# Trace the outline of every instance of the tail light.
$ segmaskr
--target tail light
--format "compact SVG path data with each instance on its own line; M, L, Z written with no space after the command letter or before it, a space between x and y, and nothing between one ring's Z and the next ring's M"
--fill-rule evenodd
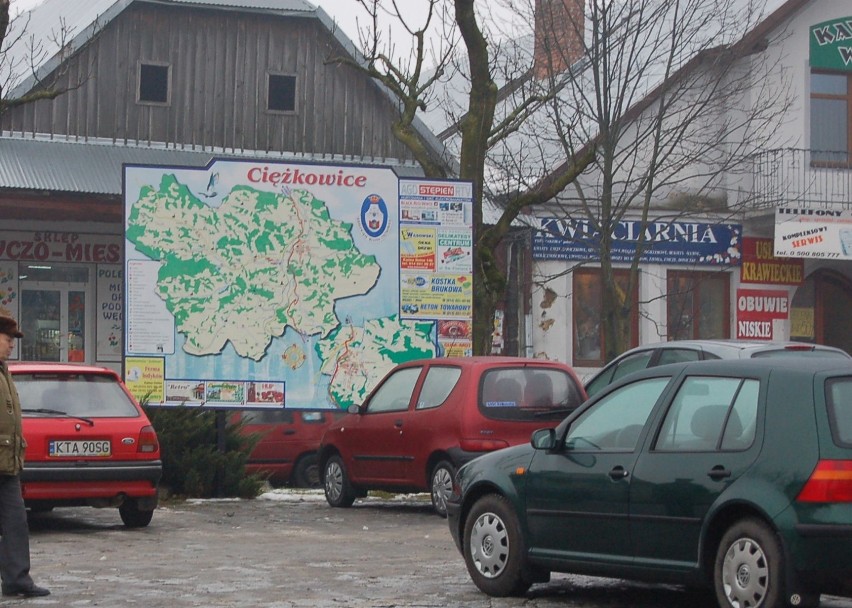
M852 502L852 460L820 460L804 487L797 498L798 502L823 503L847 503Z
M503 440L491 439L482 439L477 438L473 439L462 439L460 442L461 449L468 452L486 452L501 449L509 446L508 442Z
M149 425L144 426L140 432L137 451L141 453L156 453L159 449L158 439L155 431L153 427Z

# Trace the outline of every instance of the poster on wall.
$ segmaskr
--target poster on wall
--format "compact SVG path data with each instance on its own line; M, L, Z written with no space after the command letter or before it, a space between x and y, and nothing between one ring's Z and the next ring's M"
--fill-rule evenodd
M784 290L746 289L738 289L736 293L737 311L737 339L772 340L775 334L775 325L779 322L786 322L789 318L789 293Z
M123 269L121 265L97 265L97 308L96 312L97 360L102 361L121 361L122 353L123 313L123 290L124 286Z
M408 179L400 181L399 203L400 207L400 308L403 319L439 319L437 333L439 352L446 356L469 356L472 352L472 331L473 297L472 264L473 239L472 234L473 203L471 183L440 180L421 180Z
M781 207L776 208L774 250L775 255L781 257L829 259L852 259L852 210Z
M226 408L263 407L310 409L344 408L360 402L391 367L399 362L439 354L438 315L411 315L400 303L401 263L416 273L431 273L438 268L428 258L438 247L444 224L451 222L458 212L439 197L407 208L408 215L421 214L415 230L404 235L400 231L400 180L389 167L340 166L254 161L216 160L207 169L128 165L124 169L126 250L125 291L127 295L124 346L125 369L151 370L144 385L150 387L156 374L151 359L162 360L162 400L151 405L194 405ZM433 300L445 309L457 302L449 296Z
M13 262L4 262L0 261L0 314L20 320L19 312L18 264ZM11 351L10 360L16 360L20 357L19 346Z

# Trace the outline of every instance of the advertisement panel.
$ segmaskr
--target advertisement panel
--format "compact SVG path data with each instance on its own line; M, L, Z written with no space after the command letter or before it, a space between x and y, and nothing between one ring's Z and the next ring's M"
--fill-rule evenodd
M641 263L728 266L740 265L742 225L737 224L720 224L673 222L649 222L643 229L642 221L619 221L611 234L612 240L610 256L614 263L631 263L641 240L642 244ZM538 218L538 229L533 236L533 258L539 260L569 260L584 261L600 259L600 233L596 231L589 221L551 218Z
M852 211L837 209L823 209L780 207L776 209L774 248L776 256L787 257L829 259L852 259Z
M779 258L774 255L774 247L772 239L764 238L744 237L743 242L743 255L740 276L741 283L752 283L790 285L800 285L804 278L804 260Z
M772 340L774 335L774 326L776 321L786 321L789 317L789 296L786 290L738 289L736 294L737 308L737 339Z
M409 359L441 355L438 320L449 316L470 324L470 303L454 290L424 294L423 313L418 312L421 301L408 293L408 307L401 306L402 267L429 282L458 281L458 274L438 274L437 255L445 227L455 234L466 229L470 238L470 184L454 182L427 183L429 195L401 205L401 190L417 192L424 181L399 179L390 168L369 166L337 166L257 161L215 160L207 169L127 165L124 172L126 249L125 290L127 296L124 349L125 369L153 370L152 358L163 361L159 389L150 370L142 387L163 397L152 405L195 405L221 408L278 407L310 409L341 408L360 402L393 365ZM415 230L402 234L401 207ZM418 313L403 312L417 305ZM467 188L464 203L458 194Z

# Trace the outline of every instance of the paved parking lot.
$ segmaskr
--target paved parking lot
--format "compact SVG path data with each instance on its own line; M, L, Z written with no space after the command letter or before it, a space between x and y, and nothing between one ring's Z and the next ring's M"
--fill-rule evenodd
M526 598L491 599L480 593L468 579L462 559L453 545L445 521L432 514L427 497L359 502L351 509L330 509L318 493L302 495L284 492L251 501L207 501L171 502L159 508L149 528L128 531L122 526L116 510L60 509L31 517L33 573L37 583L49 587L53 595L42 599L3 599L0 605L24 604L33 606L182 608L187 607L403 607L431 608L466 607L606 608L627 605L637 608L712 608L713 602L679 589L631 584L612 580L557 575L550 584L535 586ZM822 606L833 608L852 608L852 601L827 597Z

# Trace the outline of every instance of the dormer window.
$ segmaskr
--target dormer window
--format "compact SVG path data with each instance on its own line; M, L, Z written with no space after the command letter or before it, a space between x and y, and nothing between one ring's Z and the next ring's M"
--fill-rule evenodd
M140 103L151 104L170 104L170 68L167 64L139 63L138 93L137 100Z
M296 111L296 77L292 75L276 74L268 74L268 102L267 109L271 112L276 112L291 113Z

